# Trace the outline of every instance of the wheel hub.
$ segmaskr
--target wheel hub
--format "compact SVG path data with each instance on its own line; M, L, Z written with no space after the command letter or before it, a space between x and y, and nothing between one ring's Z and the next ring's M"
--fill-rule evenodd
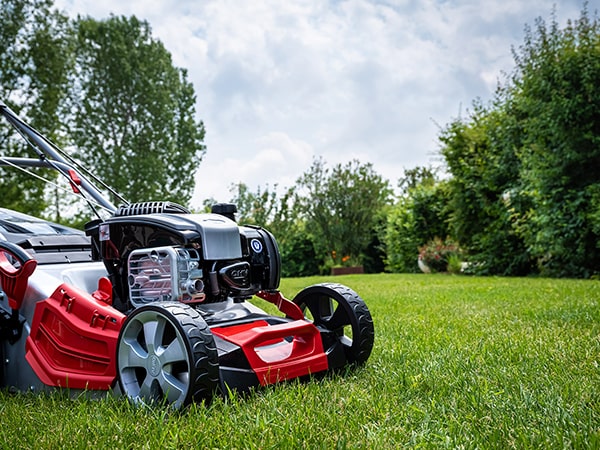
M153 354L149 356L148 361L148 372L152 377L156 378L159 374L161 370L161 363L159 357L154 354Z

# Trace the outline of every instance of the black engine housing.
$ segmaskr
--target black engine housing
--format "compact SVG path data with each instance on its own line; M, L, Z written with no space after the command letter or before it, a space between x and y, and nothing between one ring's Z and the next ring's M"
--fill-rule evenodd
M262 227L240 226L231 219L230 208L225 208L229 214L193 214L176 204L152 202L121 207L115 215L104 221L90 222L86 227L86 233L92 238L93 258L104 262L114 289L114 297L126 308L139 305L130 301L130 293L139 288L140 281L152 284L152 289L145 289L147 299L142 301L167 300L215 302L231 297L235 300L245 300L261 290L275 290L279 287L281 262L277 243L273 235ZM130 268L142 261L147 267L137 277L130 276ZM162 287L166 282L150 281L168 277L172 286L165 291ZM178 259L169 266L163 260L170 258ZM191 296L186 294L191 288L196 295ZM160 252L171 248L175 251ZM157 286L161 286L161 292L157 292Z

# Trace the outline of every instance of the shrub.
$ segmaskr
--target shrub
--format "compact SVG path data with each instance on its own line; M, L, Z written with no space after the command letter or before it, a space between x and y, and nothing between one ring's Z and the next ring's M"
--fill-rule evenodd
M437 237L436 237L425 245L419 248L418 259L422 261L426 266L430 268L432 272L443 272L448 271L449 262L453 260L453 271L456 265L456 261L460 254L459 245L450 239L443 240Z

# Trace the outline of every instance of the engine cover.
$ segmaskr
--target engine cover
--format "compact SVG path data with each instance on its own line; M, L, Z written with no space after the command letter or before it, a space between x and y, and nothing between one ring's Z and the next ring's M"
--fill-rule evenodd
M279 287L281 262L277 243L273 235L263 228L254 226L240 226L228 217L214 213L204 214L174 213L171 207L163 212L157 212L155 205L135 204L122 209L118 214L104 221L96 221L86 225L86 232L92 239L92 257L103 261L112 284L116 308L125 311L151 302L171 300L188 303L225 301L229 296L238 302L247 299L262 290L275 290Z
M200 256L196 250L192 249L168 247L157 247L131 251L128 262L128 274L129 296L132 305L136 307L158 301L179 301L185 303L192 303L205 301L206 296L204 292L203 271L200 265Z

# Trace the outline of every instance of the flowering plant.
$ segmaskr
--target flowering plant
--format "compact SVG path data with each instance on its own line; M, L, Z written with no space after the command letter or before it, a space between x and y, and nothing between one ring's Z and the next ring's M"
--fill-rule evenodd
M456 243L450 239L443 240L437 237L418 249L419 253L418 257L426 266L430 268L432 272L443 272L447 271L448 263L451 258L460 254L460 249L457 243Z
M356 258L349 255L345 255L338 259L338 254L335 250L331 250L331 254L334 265L338 267L346 267L357 266L361 264L359 258Z

